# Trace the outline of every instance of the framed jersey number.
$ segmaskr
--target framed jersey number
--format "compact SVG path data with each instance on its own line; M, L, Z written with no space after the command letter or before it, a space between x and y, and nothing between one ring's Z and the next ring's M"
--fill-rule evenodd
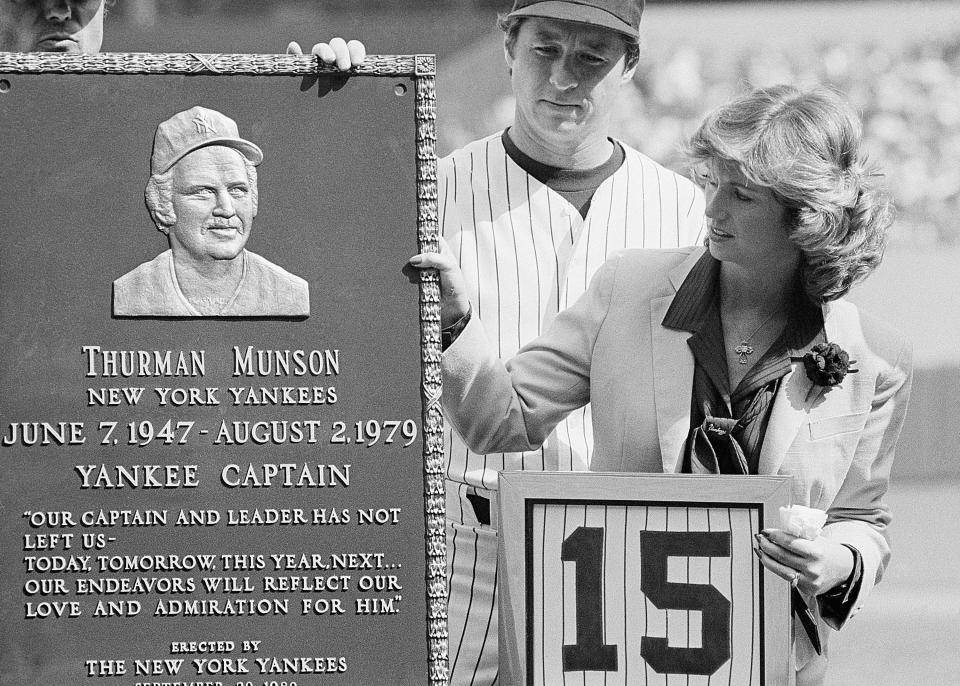
M789 685L791 676L789 588L763 569L752 552L753 535L776 518L778 506L790 504L789 481L786 477L504 472L500 484L501 559L500 638L501 674L505 683L533 685L664 685Z

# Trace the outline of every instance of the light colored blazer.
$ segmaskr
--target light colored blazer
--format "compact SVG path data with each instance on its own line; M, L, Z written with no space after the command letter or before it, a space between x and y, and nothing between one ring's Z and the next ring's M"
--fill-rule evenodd
M566 413L591 401L595 446L591 467L593 471L677 472L689 428L694 359L687 342L690 332L668 329L660 325L678 289L705 249L687 249L625 252L613 257L599 270L587 292L572 307L560 314L551 328L504 364L492 354L480 324L475 317L443 356L443 399L445 415L473 449L481 453L535 448ZM793 476L793 503L828 510L829 517L823 535L855 547L862 554L864 569L860 590L848 619L858 612L886 566L890 552L886 532L891 517L883 499L908 399L911 377L910 345L843 299L822 306L827 340L839 344L855 360L859 373L848 375L837 388L815 387L798 362L782 383L772 410L760 456L759 473ZM798 670L816 655L798 624L796 645ZM826 644L827 632L821 627L822 641Z

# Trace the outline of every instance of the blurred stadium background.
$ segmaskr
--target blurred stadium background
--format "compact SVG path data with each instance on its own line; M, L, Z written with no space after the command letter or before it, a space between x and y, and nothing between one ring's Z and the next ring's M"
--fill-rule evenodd
M883 266L852 298L912 337L917 365L911 411L900 444L890 498L894 513L894 559L886 579L867 608L835 640L831 683L846 686L960 684L960 549L955 523L960 519L960 299L960 3L955 0L892 0L709 2L648 1L642 29L642 62L616 116L616 135L660 161L679 170L678 143L693 130L704 111L748 85L827 83L846 93L863 114L868 149L887 172L900 216ZM494 13L510 8L507 0L117 0L108 14L104 50L168 52L281 52L293 38L305 45L337 35L362 39L371 53L434 53L438 55L439 154L444 154L467 141L505 126L513 107Z

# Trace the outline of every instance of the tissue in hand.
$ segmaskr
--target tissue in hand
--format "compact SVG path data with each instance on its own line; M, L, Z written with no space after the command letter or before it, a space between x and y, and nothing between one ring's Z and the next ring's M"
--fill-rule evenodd
M810 508L800 505L779 508L781 528L785 531L795 536L809 540L813 540L818 537L827 518L827 513L821 509Z

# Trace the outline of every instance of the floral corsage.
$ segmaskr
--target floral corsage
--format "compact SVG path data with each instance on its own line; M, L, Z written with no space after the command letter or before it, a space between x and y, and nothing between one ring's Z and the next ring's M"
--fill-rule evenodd
M835 343L822 343L815 346L803 356L802 360L807 377L815 384L824 387L839 386L848 373L856 373L860 370L852 367L857 362L850 359L848 353Z

